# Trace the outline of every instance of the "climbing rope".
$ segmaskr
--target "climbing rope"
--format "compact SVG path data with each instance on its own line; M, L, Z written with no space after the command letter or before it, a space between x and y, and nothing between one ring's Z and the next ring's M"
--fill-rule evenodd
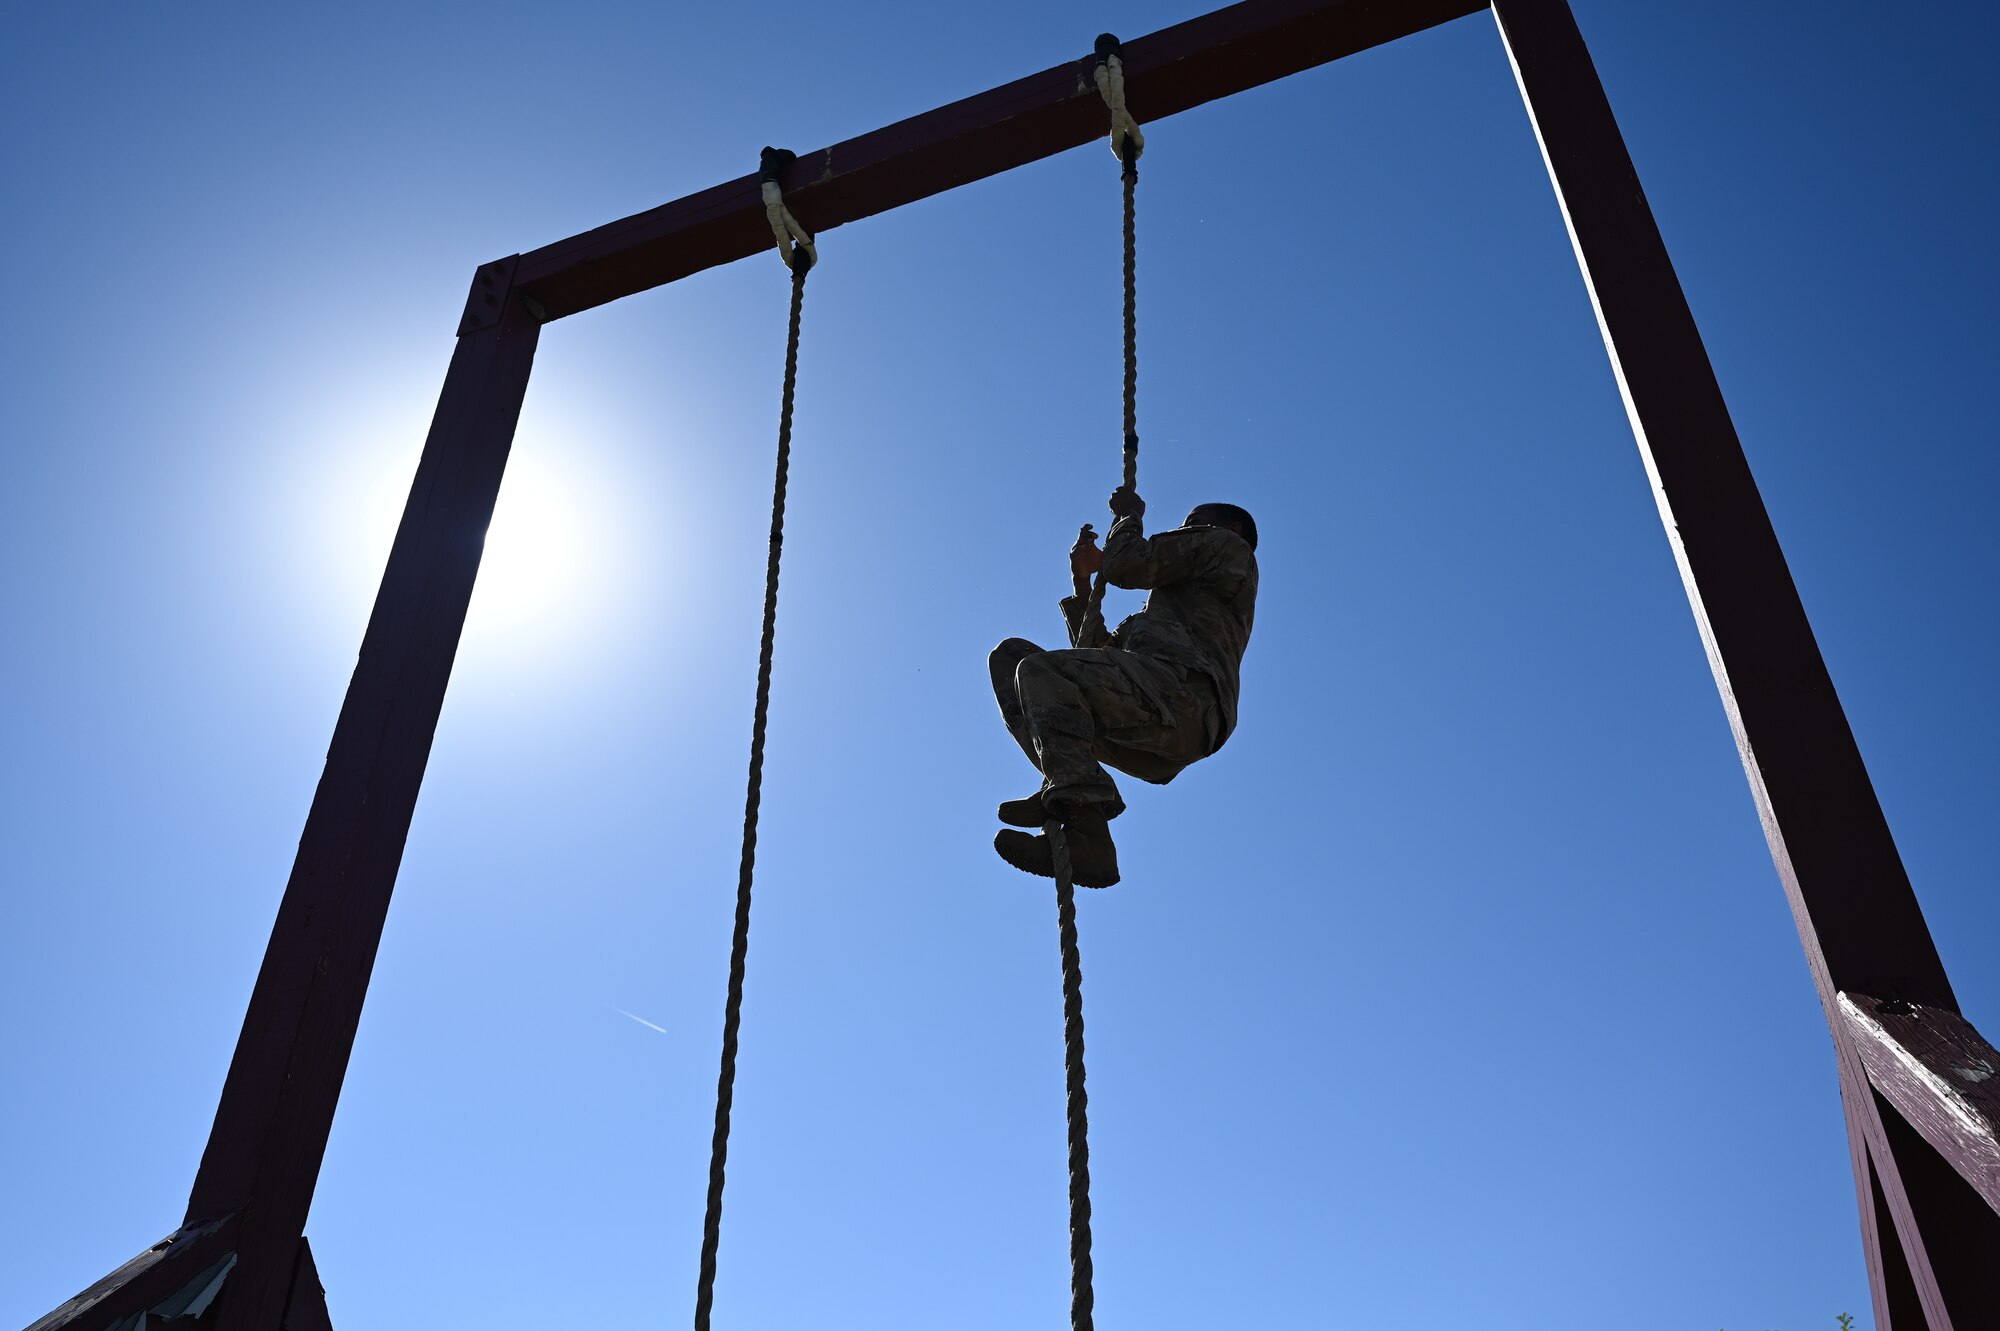
M1075 912L1075 897L1071 859L1060 821L1049 821L1044 829L1050 840L1054 859L1063 988L1070 1223L1071 1289L1071 1331L1092 1331L1094 1324L1094 1270L1092 1254L1087 1102L1081 968Z
M1072 1331L1092 1331L1094 1324L1094 1271L1092 1249L1087 1099L1081 965L1076 924L1072 861L1061 821L1052 819L1043 827L1051 847L1055 875L1063 987L1069 1185ZM1130 491L1137 488L1136 184L1138 159L1144 147L1144 134L1126 105L1122 55L1117 37L1105 33L1096 40L1095 83L1111 115L1110 145L1120 161L1123 186L1123 424L1122 485ZM1091 589L1088 613L1099 616L1106 585L1104 569L1101 565Z
M785 207L776 178L796 154L766 147L761 160L762 195L780 255L792 274L790 310L782 389L764 597L762 627L739 874L710 1167L694 1319L695 1331L709 1331L719 1244L721 1215L748 942L752 889L774 652L775 628L802 311L806 277L816 261L815 243Z
M1101 34L1096 43L1095 83L1111 115L1111 149L1120 161L1123 190L1123 428L1122 485L1136 492L1139 439L1137 428L1137 377L1136 186L1138 179L1137 162L1144 149L1144 134L1126 105L1123 64L1119 40L1111 34ZM1089 611L1100 614L1106 587L1105 570L1101 565L1091 588Z

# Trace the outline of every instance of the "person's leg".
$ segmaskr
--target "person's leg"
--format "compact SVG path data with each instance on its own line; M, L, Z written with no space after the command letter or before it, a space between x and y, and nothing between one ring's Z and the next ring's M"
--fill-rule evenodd
M1060 821L1074 886L1107 888L1119 880L1115 848L1107 823L1124 809L1116 787L1092 754L1098 710L1116 714L1124 707L1117 695L1122 674L1109 658L1123 654L1106 650L1072 650L1025 656L1017 667L1015 680L1017 697L1044 781L1040 795L1001 805L1002 821L1033 826L1048 820ZM1056 876L1054 843L1050 836L1003 828L995 837L995 851L1012 867L1045 878Z
M1019 665L1026 658L1042 654L1044 649L1023 638L1009 638L997 646L989 656L989 668L994 694L1005 724L1029 760L1039 768L1039 762L1019 699L1016 684L1016 673Z
M1015 694L1036 761L1045 776L1041 797L1002 804L1002 821L1032 827L1051 817L1063 822L1076 886L1106 887L1119 881L1116 853L1107 822L1124 811L1123 799L1099 761L1108 761L1150 782L1164 782L1208 751L1210 730L1200 691L1190 688L1185 670L1115 649L1052 651L1021 657L1015 671ZM995 849L1012 866L1045 877L1054 876L1054 850L1048 838L1005 829L996 836Z
M1220 718L1212 683L1173 664L1131 653L1121 653L1117 661L1138 704L1099 712L1094 751L1099 760L1114 769L1156 784L1164 784L1213 751Z
M1107 721L1115 725L1142 704L1115 658L1122 654L1108 649L1053 651L1022 658L1015 673L1016 692L1036 761L1044 777L1043 802L1053 816L1066 819L1082 816L1104 822L1122 813L1125 806L1114 782L1099 763L1093 749L1100 724Z

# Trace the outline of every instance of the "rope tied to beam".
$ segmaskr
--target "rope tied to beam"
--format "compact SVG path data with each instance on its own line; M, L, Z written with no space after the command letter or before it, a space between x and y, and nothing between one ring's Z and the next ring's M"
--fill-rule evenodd
M1144 137L1142 129L1127 107L1121 43L1114 35L1107 33L1098 36L1095 47L1094 81L1107 107L1112 113L1110 144L1113 153L1126 163L1128 172L1136 173L1136 158L1144 151Z
M785 150L766 148L763 154L763 188L766 205L778 235L780 253L792 275L790 307L782 387L757 680L720 1067L694 1321L695 1331L710 1331L747 952L769 704L773 671L776 618L804 291L807 276L817 259L812 241L785 209L774 176L795 156Z
M796 159L796 154L790 151L766 146L760 157L760 191L767 219L772 229L779 254L788 267L795 270L801 261L809 269L817 260L816 245L813 237L796 219L785 204L778 178Z

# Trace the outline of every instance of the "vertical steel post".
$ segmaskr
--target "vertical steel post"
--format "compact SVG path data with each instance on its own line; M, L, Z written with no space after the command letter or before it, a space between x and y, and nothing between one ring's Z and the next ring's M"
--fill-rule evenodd
M1979 1141L1945 1159L1872 1084L1839 999L1844 995L1869 1011L1956 1017L1957 1004L1804 611L1684 296L1588 52L1565 0L1493 0L1499 27L1562 208L1629 417L1833 1036L1850 1127L1879 1331L2000 1325L2000 1265L1982 1271L1972 1255L2000 1234L2000 1222L1972 1188L1985 1166ZM1951 1038L1963 1041L1970 1028L1955 1020Z
M513 259L483 266L476 274L459 338L343 705L189 1202L189 1217L240 1216L238 1259L216 1310L219 1331L279 1331L300 1259L303 1231L407 836L532 365L541 323L512 288Z

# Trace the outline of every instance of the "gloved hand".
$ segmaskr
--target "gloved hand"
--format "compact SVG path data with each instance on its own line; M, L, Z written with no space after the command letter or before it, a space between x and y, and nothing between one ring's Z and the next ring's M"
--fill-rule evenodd
M1102 552L1097 545L1097 535L1092 524L1083 524L1076 541L1070 551L1070 563L1073 576L1079 580L1086 580L1094 576L1102 564Z

